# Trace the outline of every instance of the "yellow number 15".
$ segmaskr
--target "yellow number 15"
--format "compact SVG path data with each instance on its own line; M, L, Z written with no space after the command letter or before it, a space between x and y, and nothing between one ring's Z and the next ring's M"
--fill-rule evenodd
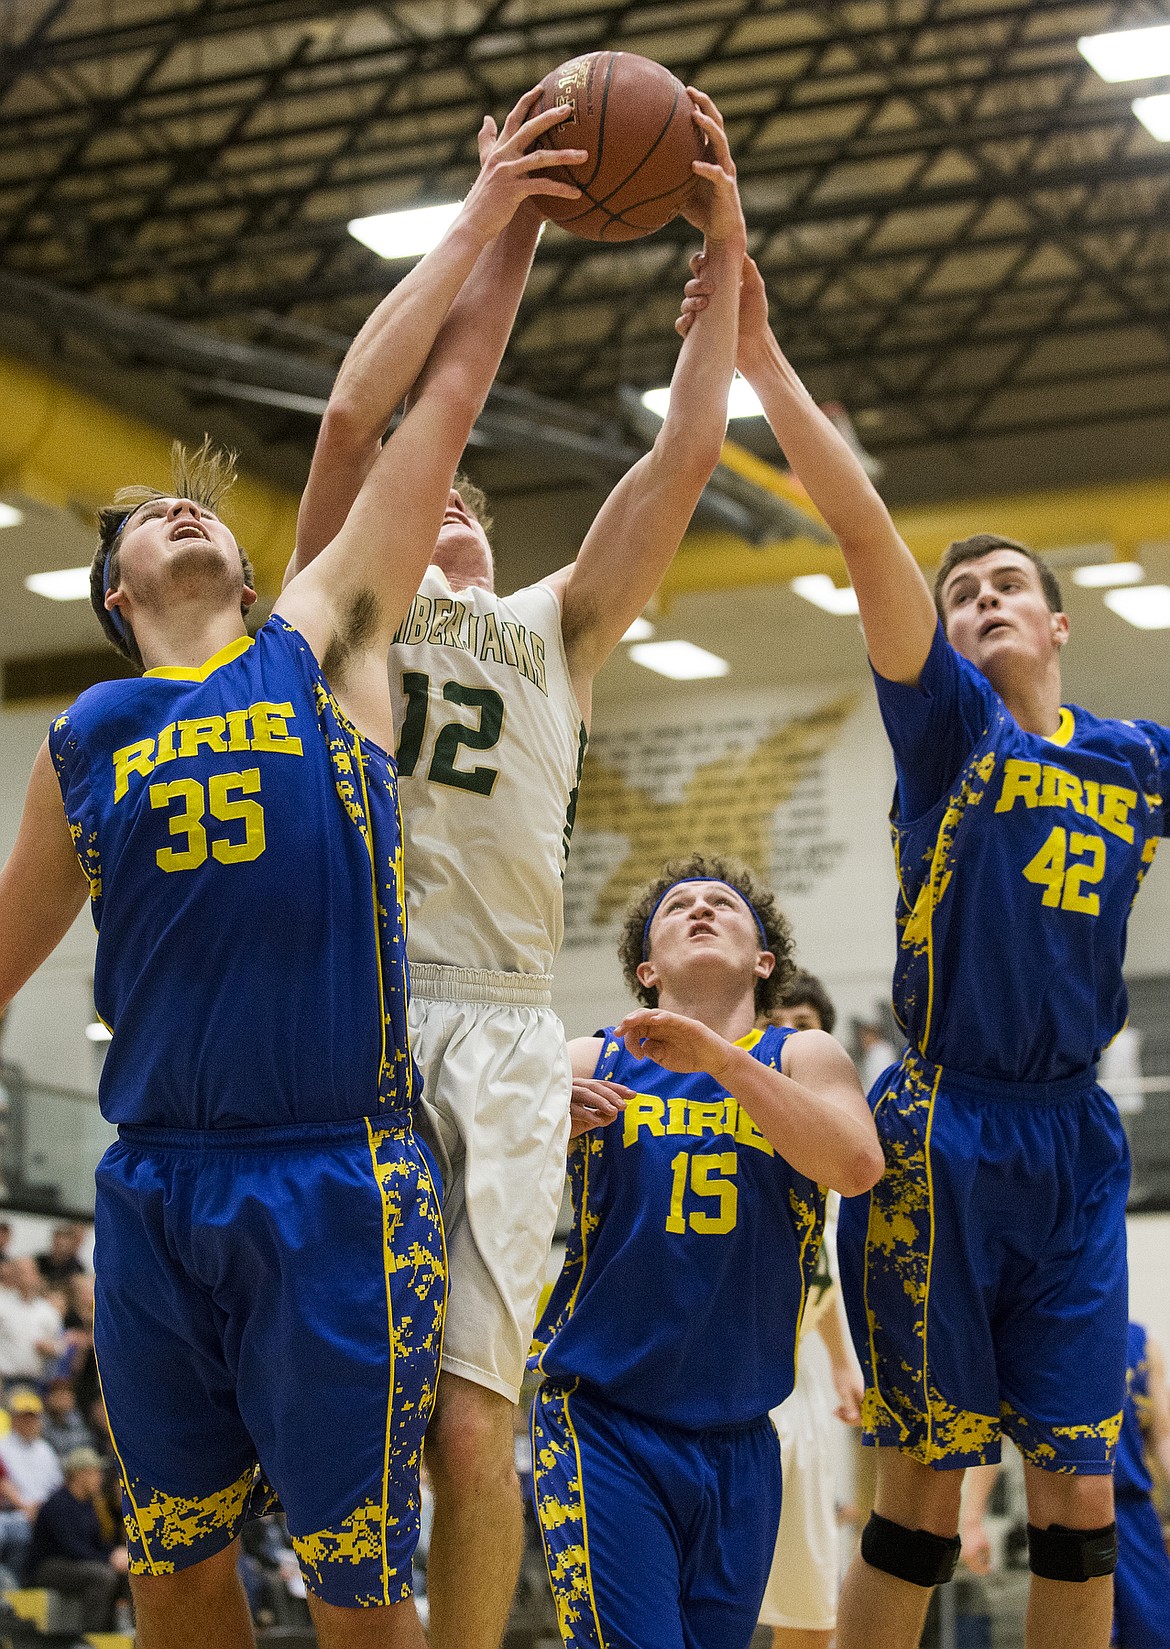
M733 1151L723 1153L691 1155L683 1150L672 1160L672 1188L669 1213L665 1227L668 1232L683 1233L688 1226L698 1233L726 1233L734 1229L737 1220L738 1192L734 1177L737 1169L737 1154ZM699 1209L684 1214L684 1200L688 1179L688 1163L690 1186L695 1197L708 1201L716 1199L718 1212L709 1212Z
M226 834L210 841L211 857L224 865L257 859L266 849L263 807L257 802L243 798L260 793L260 771L256 767L241 771L210 775L205 796L203 785L191 777L151 785L149 795L151 809L168 809L175 801L183 805L170 815L168 822L170 836L186 838L184 847L167 847L156 850L156 863L166 872L192 870L208 860L209 840L204 818L206 811L219 822L243 824L243 839ZM240 799L231 799L234 789L243 793Z

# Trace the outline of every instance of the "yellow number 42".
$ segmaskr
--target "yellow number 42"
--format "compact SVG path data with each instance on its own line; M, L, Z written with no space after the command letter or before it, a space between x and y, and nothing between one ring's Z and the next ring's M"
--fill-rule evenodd
M1044 906L1093 915L1099 914L1100 903L1098 894L1083 892L1084 886L1100 883L1104 875L1106 852L1104 840L1096 834L1067 833L1064 827L1057 826L1051 832L1040 850L1024 868L1022 874L1028 880L1046 888L1041 902ZM1076 856L1088 854L1088 858L1079 860Z
M264 812L260 803L245 798L260 793L260 770L254 767L240 772L212 774L208 781L206 796L202 783L190 777L151 785L149 795L151 809L169 809L174 801L182 804L179 810L169 814L168 826L171 837L185 838L185 846L159 848L155 857L160 868L168 872L191 870L205 863L209 855L208 833L203 821L208 810L214 820L243 826L243 839L235 839L226 834L210 842L210 856L224 864L255 860L266 850ZM240 799L232 799L232 791L242 792Z
M669 1213L665 1227L668 1232L683 1233L688 1226L698 1233L725 1233L735 1229L738 1207L738 1189L734 1177L737 1170L737 1154L733 1151L715 1154L699 1154L692 1156L683 1150L672 1161L672 1188ZM717 1213L694 1208L688 1215L683 1211L688 1179L688 1164L690 1187L695 1197L709 1201L715 1199L718 1205Z

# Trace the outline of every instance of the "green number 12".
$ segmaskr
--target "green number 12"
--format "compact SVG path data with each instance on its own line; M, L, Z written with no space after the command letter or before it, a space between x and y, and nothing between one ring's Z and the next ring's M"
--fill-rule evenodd
M472 751L489 751L499 742L504 723L504 700L494 689L470 687L456 681L449 681L442 686L442 699L453 705L477 709L480 715L474 727L453 719L438 731L427 775L429 780L490 797L499 769L480 765L466 771L454 765L462 746ZM430 700L430 678L422 672L403 672L402 682L406 705L397 751L399 775L409 777L414 774L425 738Z

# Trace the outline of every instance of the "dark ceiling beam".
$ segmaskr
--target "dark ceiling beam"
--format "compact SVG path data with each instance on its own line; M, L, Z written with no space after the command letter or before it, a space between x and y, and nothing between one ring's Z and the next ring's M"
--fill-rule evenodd
M750 120L756 111L735 107L745 99L790 81L796 83L797 105L802 111L820 111L852 105L866 96L857 89L858 69L826 66L823 57L846 46L854 50L866 36L862 31L846 31L794 46L785 45L781 55L792 58L789 74L778 73L769 53L752 48L725 48L715 69L748 62L758 69L758 79L727 89L725 96L734 120ZM334 57L314 56L303 68L295 83L274 100L274 107L381 86L390 72L398 72L407 57L417 58L421 47L387 45ZM1002 55L991 41L977 51L965 50L956 64L952 53L920 53L899 72L888 64L886 81L891 91L950 88L955 85L987 85L990 65ZM71 109L23 110L20 115L0 120L0 149L20 148L22 141L67 141L73 134L69 123L109 107L107 99L95 100L79 88L77 105ZM264 77L266 65L200 80L200 114L210 116L229 115ZM1038 57L1034 50L1008 67L1012 79L1025 83L1061 71L1076 59L1074 36L1045 43L1053 57ZM137 106L144 121L173 119L173 87L140 93ZM404 118L457 113L466 108L466 98L449 96L419 99L402 110ZM510 88L521 91L528 80L519 72L504 90L493 94L494 104L505 103ZM1004 15L1005 23L1034 14L1015 7ZM493 55L482 64L498 76L502 61ZM814 47L817 60L815 77L807 72ZM458 55L457 43L466 37L454 36L447 53ZM1103 100L1123 96L1102 88ZM438 47L427 41L426 50L433 59ZM527 70L530 52L516 66ZM432 68L445 68L446 56ZM338 122L325 122L325 129L333 129ZM945 70L945 81L932 72Z
M52 68L154 50L175 44L179 25L173 12L155 18L118 26L59 34L30 43L17 56L17 72L44 72ZM492 42L492 62L506 63L539 48L545 37L554 36L567 45L605 26L615 7L609 5L549 7L538 15L530 15L499 30L503 40L513 38L514 46ZM321 19L321 0L241 0L235 5L218 5L201 20L199 39L208 39ZM1035 0L1019 0L1015 3L973 8L936 21L931 30L938 38L951 40L951 53L973 54L985 46L987 33L998 21L1025 13L1036 16ZM715 23L731 7L716 0L675 0L666 17L664 8L657 11L660 22L638 21L638 33L667 35L695 20ZM1035 43L1042 50L1053 40L1075 39L1090 26L1086 14L1094 9L1070 0L1045 6L1047 33ZM921 32L920 19L896 15L891 9L884 20L845 32L844 43L860 40L894 41ZM785 38L774 49L791 50L818 45L823 30L813 26L798 38L791 35L792 18L810 10L778 0L764 10L785 19ZM333 0L327 13L332 22L368 9L369 0ZM477 37L476 29L448 30L432 38L439 45ZM1053 27L1056 16L1067 16L1067 34Z

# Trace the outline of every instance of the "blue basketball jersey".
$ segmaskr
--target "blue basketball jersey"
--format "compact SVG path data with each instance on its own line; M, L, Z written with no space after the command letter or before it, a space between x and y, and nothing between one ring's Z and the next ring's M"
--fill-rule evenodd
M940 625L917 687L876 678L879 702L896 761L897 789L891 817L899 883L894 1009L911 1044L931 1063L1000 1082L1055 1082L1090 1069L1126 1020L1127 1000L1122 974L1129 910L1161 835L1166 834L1170 775L1170 731L1153 723L1102 719L1076 706L1062 708L1059 731L1050 739L1022 730L988 680L948 644Z
M196 669L163 667L137 679L103 683L85 692L52 726L49 740L78 857L89 879L98 941L94 988L97 1010L112 1032L100 1088L102 1111L112 1123L198 1129L333 1122L409 1111L418 1089L405 1026L408 988L397 775L391 758L357 733L340 710L308 644L286 621L274 615L253 639L241 637Z
M777 1405L792 1390L799 1325L823 1233L825 1194L781 1158L733 1097L707 1074L678 1075L645 1058L636 1058L607 1030L595 1074L625 1084L638 1095L612 1125L584 1134L570 1151L569 1172L575 1216L563 1268L536 1332L533 1361L538 1371L554 1383L581 1380L620 1407L649 1419L691 1429L747 1424ZM763 1064L779 1069L787 1029L768 1028L741 1041Z
M1142 1421L1148 1415L1150 1403L1146 1349L1147 1332L1143 1326L1131 1321L1128 1326L1126 1393L1114 1467L1115 1488L1119 1495L1149 1494L1152 1490L1153 1480L1146 1457Z

